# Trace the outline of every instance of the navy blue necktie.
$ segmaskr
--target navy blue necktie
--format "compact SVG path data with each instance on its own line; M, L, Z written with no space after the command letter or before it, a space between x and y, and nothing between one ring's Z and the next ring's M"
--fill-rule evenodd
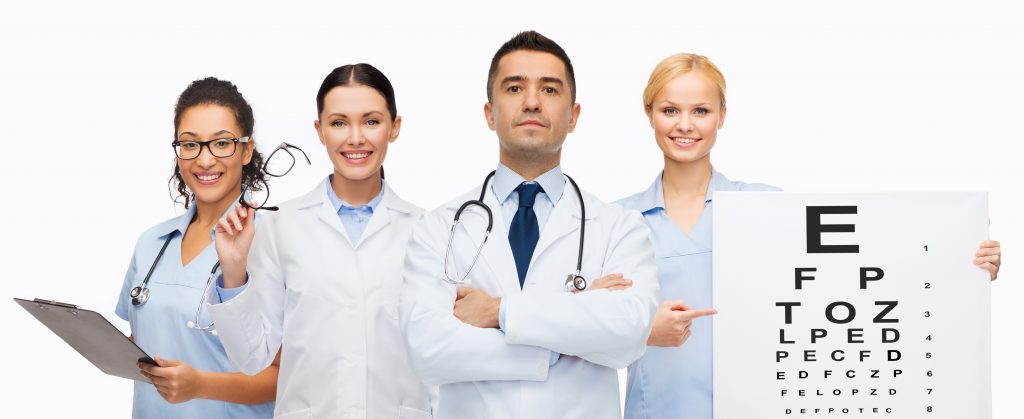
M538 183L522 183L516 189L519 195L519 206L511 223L509 234L509 240L515 261L521 289L524 283L531 259L539 237L539 227L537 218L533 208L537 194L543 190Z

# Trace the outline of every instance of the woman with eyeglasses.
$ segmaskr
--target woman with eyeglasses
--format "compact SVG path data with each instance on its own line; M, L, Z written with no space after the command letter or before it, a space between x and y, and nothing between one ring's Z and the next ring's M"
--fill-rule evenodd
M209 280L219 261L212 242L212 231L219 219L236 204L243 189L262 190L266 188L266 177L262 170L263 160L252 139L254 119L251 107L232 83L211 77L193 82L179 96L174 112L175 138L173 142L175 164L171 180L187 212L150 228L139 237L129 266L115 311L118 316L130 322L132 338L141 349L154 356L157 365L139 364L143 373L152 383L135 381L132 417L141 418L271 418L278 374L277 362L271 362L254 375L242 374L232 367L218 337L207 326L210 317L205 310L197 313Z
M666 418L712 419L712 363L711 320L707 316L717 313L710 308L712 300L712 256L711 252L713 191L770 191L779 189L771 186L730 180L713 168L710 155L726 117L725 79L717 67L706 57L694 54L677 54L666 58L656 66L643 93L643 103L657 144L664 155L664 169L646 190L619 201L625 208L639 210L650 228L656 256L662 301L656 313L645 354L629 367L625 412L626 419ZM1000 262L1000 247L998 241L981 242L973 263L989 272L992 280L996 278Z
M394 90L386 76L368 63L338 67L325 77L316 98L318 117L312 124L333 165L332 173L305 195L281 204L278 212L265 215L256 228L253 224L254 209L240 208L227 214L216 227L216 242L223 269L221 292L236 295L209 308L232 363L247 373L256 373L269 365L280 347L281 369L275 416L279 418L431 418L433 391L424 385L410 368L398 323L398 302L405 245L423 210L401 199L384 179L382 165L390 145L398 138L402 120L397 113Z

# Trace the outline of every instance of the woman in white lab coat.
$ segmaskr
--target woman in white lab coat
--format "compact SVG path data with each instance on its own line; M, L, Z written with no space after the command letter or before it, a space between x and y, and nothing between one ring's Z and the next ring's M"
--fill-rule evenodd
M366 63L335 68L325 79L317 95L318 118L313 125L332 162L334 172L305 195L281 204L278 212L264 215L257 230L253 224L254 210L239 208L223 218L216 229L216 242L224 273L221 292L235 296L209 308L231 361L244 372L255 373L270 363L280 347L282 351L275 418L431 418L431 395L409 366L398 326L398 298L406 241L423 210L401 199L384 180L382 165L389 145L398 138L401 124L391 83L379 70Z

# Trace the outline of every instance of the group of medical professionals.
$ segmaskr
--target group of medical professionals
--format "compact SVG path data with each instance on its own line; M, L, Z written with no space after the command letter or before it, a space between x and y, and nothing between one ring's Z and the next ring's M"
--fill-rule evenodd
M580 116L572 61L557 43L531 30L516 35L497 50L489 66L484 117L500 143L495 171L480 174L480 185L428 212L407 201L385 180L383 164L402 127L391 81L371 64L344 65L328 73L316 95L317 116L312 125L334 168L306 194L273 207L264 202L270 179L309 159L298 148L284 142L265 158L256 148L253 110L234 84L213 77L192 82L181 94L174 109L174 167L170 182L188 212L150 228L138 238L115 313L130 322L132 339L158 363L139 367L152 382L134 382L133 418L621 418L712 418L711 257L713 191L777 191L777 187L731 180L714 169L709 157L727 113L724 76L706 56L685 53L669 56L656 65L641 96L654 139L664 155L664 168L647 188L612 205L581 189L560 164L563 143ZM971 258L995 280L1000 264L1000 243L986 240ZM617 368L628 368L625 411L621 412Z

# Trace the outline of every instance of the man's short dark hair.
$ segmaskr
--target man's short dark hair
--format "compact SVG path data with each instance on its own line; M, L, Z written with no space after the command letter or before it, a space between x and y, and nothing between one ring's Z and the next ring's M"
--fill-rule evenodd
M576 89L574 71L570 60L564 49L552 40L532 30L518 33L498 49L491 61L487 82L487 94L488 102L492 101L493 96L492 91L498 68L499 61L506 55L513 52L522 50L544 52L554 55L564 63L573 104L576 98Z

